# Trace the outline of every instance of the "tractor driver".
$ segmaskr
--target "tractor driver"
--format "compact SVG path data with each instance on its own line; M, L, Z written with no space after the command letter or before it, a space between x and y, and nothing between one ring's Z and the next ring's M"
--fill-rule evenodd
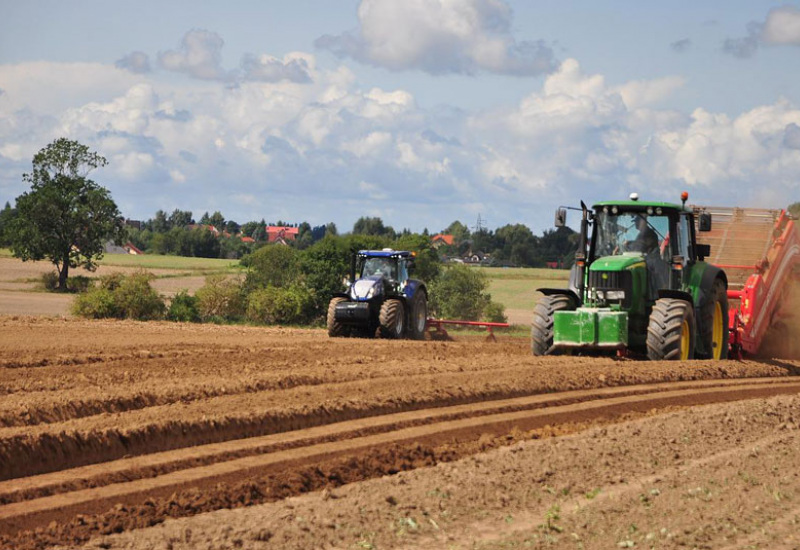
M628 251L641 252L646 255L654 250L658 247L658 237L655 231L649 225L645 214L637 214L635 217L635 224L639 232L635 240L628 243L626 247Z
M391 279L395 279L394 266L394 262L388 258L374 258L376 257L367 259L362 272L362 276L366 277L374 275L381 275Z

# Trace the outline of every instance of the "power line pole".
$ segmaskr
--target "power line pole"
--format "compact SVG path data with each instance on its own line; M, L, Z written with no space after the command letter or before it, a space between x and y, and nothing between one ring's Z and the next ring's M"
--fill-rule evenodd
M475 232L481 232L485 227L487 220L482 218L479 212L476 224L474 228Z

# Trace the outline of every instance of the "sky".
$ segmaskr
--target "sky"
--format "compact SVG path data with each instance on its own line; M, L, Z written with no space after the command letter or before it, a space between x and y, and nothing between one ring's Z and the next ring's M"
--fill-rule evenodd
M0 0L0 207L29 189L22 179L35 153L60 136L79 141L109 159L108 165L89 176L108 189L125 217L150 219L157 210L191 210L196 218L217 210L234 221L334 223L347 232L360 216L377 216L396 229L440 231L457 219L474 228L479 217L488 228L523 222L537 233L551 227L556 206L625 198L634 190L644 199L676 201L685 189L694 204L783 208L800 197L800 2L676 0L662 3L634 1L375 0L213 1Z

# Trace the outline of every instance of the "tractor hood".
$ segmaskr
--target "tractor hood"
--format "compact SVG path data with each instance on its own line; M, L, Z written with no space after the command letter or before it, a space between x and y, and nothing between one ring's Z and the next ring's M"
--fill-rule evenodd
M607 256L596 259L589 267L589 271L621 271L629 269L638 264L644 264L644 256L638 252L626 252L621 255Z
M376 296L380 296L383 291L383 277L379 275L373 275L357 280L352 287L350 293L352 299L359 300L369 300Z

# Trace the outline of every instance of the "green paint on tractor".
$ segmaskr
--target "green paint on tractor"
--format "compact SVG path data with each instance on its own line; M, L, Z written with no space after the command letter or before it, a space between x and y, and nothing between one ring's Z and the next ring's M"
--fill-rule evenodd
M713 349L727 348L727 329L719 342L711 341L714 310L727 312L727 278L722 270L705 262L711 248L696 242L696 231L710 231L711 214L679 204L641 201L632 196L631 200L598 202L591 210L581 202L582 222L576 260L567 289L539 289L545 296L537 303L532 328L532 351L536 356L562 351L598 351L620 350L645 354L654 359L686 359L696 357L710 357ZM557 227L566 223L566 208L560 208L556 214Z
M598 349L619 349L627 347L628 341L628 318L627 313L603 308L592 308L586 307L573 311L561 311L556 313L554 319L554 342L556 346L563 348L575 348L590 347Z

